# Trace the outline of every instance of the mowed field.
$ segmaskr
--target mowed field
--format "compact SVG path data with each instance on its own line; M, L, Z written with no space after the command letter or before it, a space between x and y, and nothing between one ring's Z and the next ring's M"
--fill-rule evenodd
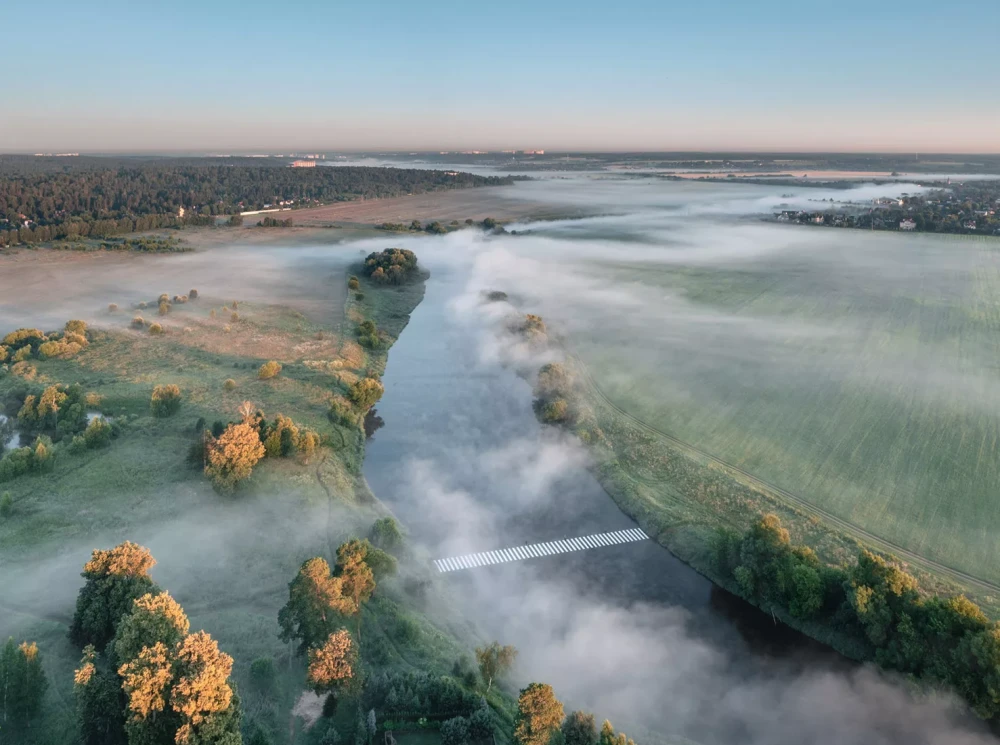
M1000 240L792 229L802 241L751 261L715 263L594 263L582 271L630 294L641 306L626 314L610 311L590 318L586 331L568 334L569 347L588 370L597 389L624 412L861 529L916 554L995 584L1000 584L1000 492Z

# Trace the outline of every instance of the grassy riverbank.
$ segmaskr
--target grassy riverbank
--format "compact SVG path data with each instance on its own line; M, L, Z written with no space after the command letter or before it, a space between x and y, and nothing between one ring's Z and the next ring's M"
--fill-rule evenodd
M399 286L378 286L361 275L359 291L347 291L347 278L358 269L345 259L337 268L323 262L308 270L322 277L303 306L301 285L275 291L272 299L249 302L202 287L199 296L158 315L154 295L151 308L124 308L108 315L101 328L91 326L88 346L70 359L31 359L0 376L0 398L13 416L26 394L57 384L82 386L93 409L113 422L117 434L106 447L73 452L63 440L49 472L22 475L0 484L13 500L10 514L0 518L0 636L37 640L50 685L42 716L23 742L61 744L76 741L72 675L81 653L66 637L82 569L92 549L132 540L149 547L158 562L152 576L185 607L193 629L206 629L236 661L233 674L243 701L245 733L262 728L275 743L291 742L309 718L308 708L292 713L304 689L304 661L278 640L277 612L288 598L288 584L304 559L324 555L332 565L336 547L351 536L366 536L373 521L387 513L368 488L361 470L365 448L359 410L348 417L328 417L332 402L348 400L351 384L362 377L381 375L390 348L424 294L423 277ZM408 547L401 558L399 576L380 582L376 596L364 607L362 656L371 669L449 674L456 660L470 651L469 628L449 618L449 603L431 582L425 557ZM279 413L320 434L323 444L309 460L267 457L234 495L219 495L187 455L205 426L238 418L236 408L247 399L271 418ZM176 384L183 395L179 412L165 419L151 416L150 391L159 384ZM250 677L250 663L260 658L273 660L275 678L264 687ZM380 330L378 347L367 348L358 343L357 326L368 319ZM261 380L257 369L269 359L282 363L278 376ZM499 691L490 700L509 720L509 701ZM167 294L186 293L197 277L179 287L162 287ZM150 333L155 322L163 333Z

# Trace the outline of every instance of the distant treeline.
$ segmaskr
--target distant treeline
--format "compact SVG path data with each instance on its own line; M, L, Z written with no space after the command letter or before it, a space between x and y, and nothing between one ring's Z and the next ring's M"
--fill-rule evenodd
M213 216L258 209L281 202L299 205L389 197L421 192L509 183L509 179L461 173L450 175L442 171L363 167L319 167L312 169L279 168L272 165L218 165L216 159L186 160L180 166L169 160L132 162L109 159L109 165L101 169L92 157L75 164L76 158L37 159L41 161L57 160L68 165L35 163L29 158L6 157L0 158L0 246L78 236L103 237L203 221L211 224ZM183 208L184 220L177 218Z

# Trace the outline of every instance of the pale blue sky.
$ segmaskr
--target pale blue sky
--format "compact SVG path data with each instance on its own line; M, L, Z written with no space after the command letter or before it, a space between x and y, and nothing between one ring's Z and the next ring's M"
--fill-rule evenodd
M80 2L76 0L11 1L3 13L4 110L0 117L0 150L175 149L430 149L526 147L557 149L695 149L699 148L1000 151L1000 3L995 0L912 0L906 3L739 0L576 2L303 2L284 5L253 2Z

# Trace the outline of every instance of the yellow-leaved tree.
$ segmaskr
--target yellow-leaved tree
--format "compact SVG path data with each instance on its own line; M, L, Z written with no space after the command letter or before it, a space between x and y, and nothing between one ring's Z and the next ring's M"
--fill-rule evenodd
M262 443L257 429L246 422L230 424L219 437L209 439L206 445L206 460L205 473L212 481L216 488L222 491L231 491L242 481L250 477L253 467L265 456L265 449Z

